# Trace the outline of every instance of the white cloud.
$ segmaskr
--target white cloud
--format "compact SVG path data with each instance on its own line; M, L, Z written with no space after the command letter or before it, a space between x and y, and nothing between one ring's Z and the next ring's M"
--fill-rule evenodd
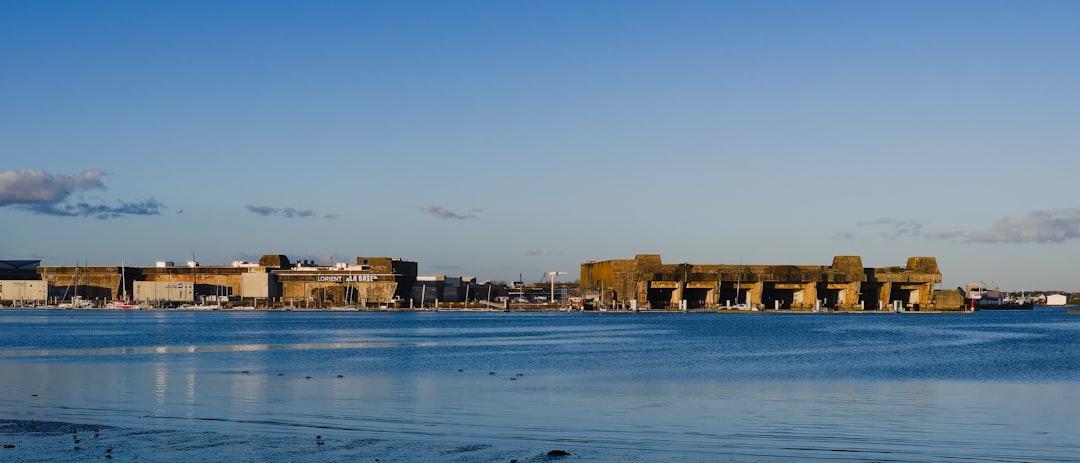
M105 173L100 169L88 169L78 175L53 175L40 170L14 170L0 171L0 207L15 205L57 203L64 201L75 191L106 188L101 180Z

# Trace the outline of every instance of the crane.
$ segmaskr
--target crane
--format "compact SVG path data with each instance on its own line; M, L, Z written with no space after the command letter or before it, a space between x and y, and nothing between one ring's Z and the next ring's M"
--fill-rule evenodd
M558 276L568 275L568 272L549 271L546 275L550 281L551 288L550 297L550 303L556 303L555 294L555 282Z

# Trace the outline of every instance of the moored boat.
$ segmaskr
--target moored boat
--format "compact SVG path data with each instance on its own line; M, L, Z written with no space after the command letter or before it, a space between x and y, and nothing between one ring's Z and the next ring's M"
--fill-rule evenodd
M1033 310L1034 306L1034 299L1026 297L1025 295L1016 296L1002 291L997 287L989 287L983 283L973 283L966 285L965 290L966 306L973 311L1002 310Z

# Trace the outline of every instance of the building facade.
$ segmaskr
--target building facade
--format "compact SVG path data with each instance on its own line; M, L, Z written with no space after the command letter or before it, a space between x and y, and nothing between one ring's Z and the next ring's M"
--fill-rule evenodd
M387 257L357 257L354 264L339 263L333 266L297 266L272 272L281 286L281 299L284 304L293 306L314 304L320 307L343 306L367 306L374 305L385 306L406 305L416 281L418 267L416 262Z

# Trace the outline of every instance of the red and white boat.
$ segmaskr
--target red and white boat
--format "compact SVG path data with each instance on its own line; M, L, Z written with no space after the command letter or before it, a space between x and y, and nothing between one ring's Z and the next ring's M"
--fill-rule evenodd
M111 309L135 309L140 306L137 304L133 304L128 298L126 290L126 279L125 264L121 261L121 285L122 295L120 300L114 300L106 305L106 308Z

